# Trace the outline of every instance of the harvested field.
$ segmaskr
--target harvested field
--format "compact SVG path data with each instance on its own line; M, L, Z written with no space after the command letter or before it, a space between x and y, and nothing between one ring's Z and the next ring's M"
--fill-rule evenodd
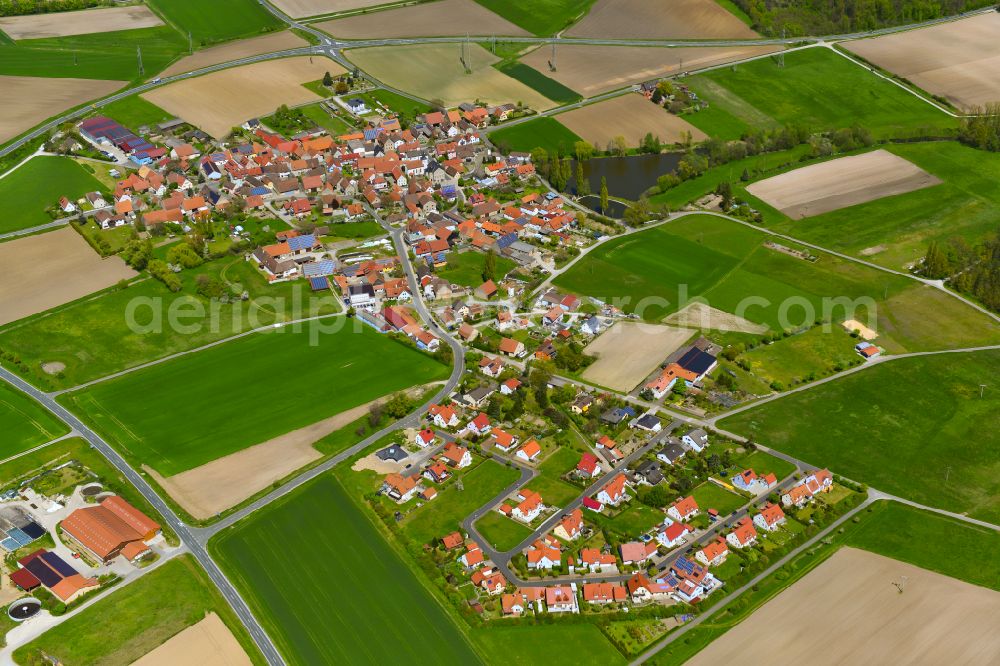
M707 139L707 135L680 117L673 114L636 93L627 93L622 96L592 104L555 116L557 120L577 135L597 146L605 146L617 136L624 136L629 146L638 146L647 132L657 136L665 143L682 143L685 132L689 132L695 142Z
M1000 102L1000 14L990 12L961 20L881 37L844 43L846 48L874 64L910 81L926 91L946 98L956 106L965 110L992 102Z
M179 504L196 519L205 520L236 505L288 475L322 456L311 444L364 415L371 403L366 403L323 420L175 475L164 477L151 468L145 468L170 495Z
M335 76L345 71L340 65L326 58L301 56L241 66L174 83L143 94L142 97L170 113L174 114L218 138L226 136L231 128L251 118L269 114L282 104L297 105L320 100L319 96L300 84L322 78L326 70Z
M469 47L467 60L473 74L465 74L455 44L419 44L355 49L344 52L349 59L367 73L390 86L403 90L425 99L440 99L447 107L478 99L493 104L522 102L536 111L554 107L554 103L526 85L501 73L491 66L500 59L474 43Z
M197 51L192 55L182 58L160 73L160 77L167 77L234 60L260 54L271 53L301 47L308 46L308 41L289 31L283 31L237 41Z
M734 314L728 313L703 303L696 302L688 305L682 309L664 319L664 323L687 328L730 331L760 334L767 332L769 327L755 323Z
M337 37L352 39L387 38L401 38L419 36L464 36L470 33L474 35L498 35L527 36L526 31L471 0L440 0L433 2L417 4L387 11L363 14L317 23L316 27ZM453 47L451 53L458 53Z
M859 155L843 157L798 169L754 183L746 190L793 219L805 218L894 195L906 193L939 184L941 180L906 160L885 150L880 149Z
M15 41L20 40L59 37L154 27L164 25L161 19L143 4L133 6L39 14L5 17L0 18L0 29Z
M584 352L598 359L582 373L583 379L618 391L630 391L658 367L662 361L675 351L693 334L692 330L634 322L618 322L586 347Z
M395 0L272 0L271 4L293 18L300 18L367 8L390 3Z
M658 48L653 47L574 45L560 45L557 51L558 67L556 72L550 71L548 64L552 49L540 48L523 57L522 61L584 96L588 97L652 79L665 77L678 72L683 61L683 71L691 71L779 51L782 47L770 46Z
M871 341L878 337L878 333L867 326L858 321L852 319L843 322L842 325L847 331L852 332L856 331L863 340Z
M778 663L794 663L805 659L818 664L996 664L1000 659L1000 633L995 631L995 620L1000 614L1000 593L872 553L846 547L687 661L692 666L729 663L745 654L764 653ZM817 599L823 599L822 612L800 612ZM902 594L894 585L905 580Z
M134 277L136 273L117 256L102 259L73 228L67 228L15 240L0 244L0 263L10 275L18 278L0 281L0 325L47 310L111 286L122 280Z
M226 625L214 612L210 612L204 619L178 633L155 649L134 662L131 666L173 666L177 664L211 664L215 666L249 666L253 663Z
M564 33L571 37L620 39L753 39L760 36L714 0L597 0L585 18Z
M0 113L0 143L7 141L52 116L96 98L105 96L124 86L124 81L64 78L25 77L0 75L0 90L4 91L5 102Z

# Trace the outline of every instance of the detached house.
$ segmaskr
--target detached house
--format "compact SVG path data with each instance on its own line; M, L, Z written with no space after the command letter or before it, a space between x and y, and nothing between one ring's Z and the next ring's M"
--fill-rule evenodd
M599 503L614 506L616 506L627 499L626 484L626 477L619 473L606 485L597 493L596 499Z
M491 431L492 439L492 444L496 447L505 452L509 452L520 443L518 437L499 428L495 428Z
M413 477L405 477L397 473L393 473L386 476L383 483L383 489L388 496L400 503L406 502L414 496L419 490L417 482Z
M833 482L831 473L826 468L815 472L806 477L797 485L781 496L782 504L786 507L792 506L801 507L811 502L814 496L822 492L828 492L832 487Z
M600 475L601 469L597 457L588 451L582 454L580 461L575 469L578 475L588 478L593 478Z
M490 433L492 427L489 417L484 413L479 413L465 427L464 432L473 435L480 436L484 436Z
M432 404L429 409L428 413L438 427L445 428L454 427L458 425L459 421L456 410L450 406L446 405L440 405Z
M553 586L545 588L545 602L546 608L549 613L561 613L566 612L575 613L579 613L579 608L577 602L577 597L574 588L565 584L560 586Z
M620 551L622 562L627 565L639 565L647 561L651 556L657 552L657 545L652 541L643 543L638 541L621 544Z
M701 428L692 430L683 436L682 439L684 446L698 454L708 446L708 434Z
M574 540L580 536L583 528L583 519L582 510L577 508L567 515L563 517L559 524L553 530L556 536L568 541Z
M786 522L786 517L780 506L772 503L767 503L754 518L753 521L756 526L768 532L773 532Z
M467 449L450 441L444 448L442 453L447 463L453 468L460 469L467 467L472 464L472 458L470 453Z
M432 444L436 438L434 431L429 429L426 429L419 431L415 437L415 443L422 448L426 447Z
M518 492L517 498L521 502L510 511L510 517L521 522L526 524L530 523L538 517L545 508L540 494L534 491L527 489L523 489Z
M536 570L550 570L555 567L561 565L561 549L558 541L549 537L536 540L528 549L525 553L528 568Z
M539 444L535 439L532 439L527 442L517 451L516 456L521 459L530 462L535 461L541 452L541 448Z
M677 521L684 521L699 515L699 507L693 496L688 496L680 499L673 503L667 511L667 515Z
M777 485L777 479L772 472L764 476L758 476L753 469L748 469L735 476L730 479L737 488L756 494L762 493Z
M745 515L735 526L732 532L726 536L726 540L729 545L735 548L740 549L752 546L756 543L757 537L757 533L752 520Z
M667 525L657 534L656 539L663 546L669 548L675 547L684 543L684 536L692 531L690 527L680 522L672 522Z
M617 572L617 558L611 553L603 553L599 548L583 548L580 554L580 564L592 573L598 573Z
M511 357L523 357L526 353L525 345L521 342L510 338L503 338L499 346L499 351L504 354Z
M720 537L717 540L710 543L700 550L695 553L695 559L702 564L706 566L717 566L723 563L727 556L729 551L726 540Z

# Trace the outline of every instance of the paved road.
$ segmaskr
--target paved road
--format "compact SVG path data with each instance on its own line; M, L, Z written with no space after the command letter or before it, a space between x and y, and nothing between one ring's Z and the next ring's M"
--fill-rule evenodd
M197 541L191 531L149 485L143 476L138 473L108 444L75 416L56 402L52 397L39 390L4 368L0 366L0 378L33 398L87 441L107 459L143 496L163 518L203 567L246 627L255 643L271 666L277 666L284 663L270 638L251 612L244 600L216 564L207 551L204 542Z

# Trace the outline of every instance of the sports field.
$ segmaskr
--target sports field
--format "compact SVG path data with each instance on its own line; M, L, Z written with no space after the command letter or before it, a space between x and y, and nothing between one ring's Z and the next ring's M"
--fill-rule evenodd
M57 207L60 197L65 196L74 203L87 192L104 189L101 183L80 164L69 158L43 155L35 157L0 179L0 233L18 230L48 223L53 219L45 212L48 207ZM68 215L60 212L59 218Z
M13 653L18 664L41 663L46 655L57 658L64 664L130 664L188 627L198 623L210 613L217 614L237 639L245 652L257 665L266 663L232 609L191 555L181 555L160 565L137 580L116 590L109 596L55 626Z
M310 326L299 332L288 329L260 333L148 368L63 396L65 403L82 415L136 461L147 464L167 477L321 420L388 393L445 377L448 369L430 357L378 334L356 321L341 318L327 325L343 324L338 331L319 335L317 341L310 345Z
M706 134L680 117L669 112L638 94L627 93L618 97L591 104L557 115L556 119L570 130L601 149L611 143L616 136L624 136L628 146L639 146L643 138L650 133L666 144L683 143L688 135L695 143L709 138Z
M307 46L309 42L291 31L281 31L202 49L175 62L159 74L164 77L192 71L213 65L248 57L253 55L270 53Z
M565 32L569 37L636 39L754 39L760 36L714 0L598 0L584 19Z
M689 78L685 82L715 109L739 120L748 128L764 128L785 125L803 125L815 130L830 130L858 125L870 130L877 136L893 136L904 131L927 127L956 127L956 121L934 107L827 48L816 47L784 55L784 67L773 57L740 64L732 68L721 68ZM716 119L696 112L689 121L714 136Z
M846 42L844 47L880 67L917 85L930 93L941 96L963 110L1000 101L1000 54L996 47L1000 40L1000 16L993 11L961 20L880 37Z
M148 5L184 36L190 33L196 47L243 37L247 37L282 28L284 24L254 0L213 0L209 3L202 0L147 0Z
M389 663L475 664L482 663L453 619L448 615L342 487L331 475L323 476L251 516L209 543L211 550L277 644L283 656L290 664L356 664Z
M499 129L490 134L490 140L496 145L506 150L528 152L538 147L543 148L551 154L572 155L574 150L574 144L582 139L554 118L550 117L539 117L512 126Z
M581 18L590 8L595 0L475 0L480 4L522 28L536 35L545 36L555 34Z
M446 267L436 270L437 275L455 284L478 288L484 281L482 275L485 258L485 254L475 251L468 251L463 253L453 252L447 255L448 263ZM495 259L495 274L498 281L517 266L515 262L505 257L497 255Z
M337 37L348 39L401 38L421 36L507 35L514 36L526 36L527 32L471 0L437 0L433 2L419 3L382 11L356 14L315 24L317 28Z
M816 465L823 465L876 488L929 505L964 513L996 523L1000 518L1000 489L995 468L1000 455L1000 431L982 425L1000 422L1000 389L993 388L1000 369L1000 351L948 354L896 360L721 420L720 428L754 437L757 441ZM985 386L980 398L980 384Z
M0 459L5 459L47 442L68 432L69 428L31 398L4 382L0 382L0 429L4 433Z
M711 306L776 330L794 329L823 317L835 322L846 319L873 314L882 337L878 343L892 353L1000 343L1000 332L990 319L933 288L826 254L813 263L764 246L766 235L755 229L714 216L690 215L660 226L608 242L593 250L554 280L555 284L573 292L615 302L626 312L635 312L647 321L659 321L698 296L704 298Z
M0 144L28 130L48 118L95 98L110 94L124 85L124 81L104 81L89 79L33 77L29 76L7 76L4 67L0 64L0 88L9 96L4 106L4 111L0 118ZM0 45L0 63L3 59L4 46ZM0 225L5 231L8 223L5 219ZM4 184L2 179L0 183L0 189Z
M106 32L160 26L164 23L143 4L129 7L112 7L81 11L23 15L0 18L0 30L16 41L21 40Z

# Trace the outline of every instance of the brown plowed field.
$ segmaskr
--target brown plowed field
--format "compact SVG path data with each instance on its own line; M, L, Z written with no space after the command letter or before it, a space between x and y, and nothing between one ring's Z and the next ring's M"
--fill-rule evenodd
M189 56L183 58L168 67L159 76L166 77L199 69L210 66L256 55L276 52L301 47L308 46L308 41L289 31L283 31L228 43L200 50Z
M759 35L713 0L598 0L585 18L566 32L566 36L593 38L648 39L755 39Z
M391 10L354 15L349 17L316 23L315 27L341 38L352 39L401 38L423 36L505 35L526 36L527 32L471 0L440 0Z
M584 380L619 391L630 391L658 367L662 361L675 351L695 332L691 330L636 322L618 322L588 345L583 352L588 355L597 357L596 361L585 369L582 375Z
M557 120L585 140L603 149L616 136L624 136L629 146L638 146L645 135L651 133L665 143L681 143L685 132L689 132L695 141L700 141L708 138L706 134L683 119L654 104L641 95L634 93L627 93L622 96L589 105L555 116Z
M0 75L0 91L3 91L4 102L0 110L0 144L22 133L46 119L90 100L105 96L124 86L126 82L120 81L65 78L26 77Z
M367 8L390 3L395 0L270 0L272 4L285 13L294 18L299 18Z
M108 8L69 12L62 12L5 17L0 18L0 29L14 40L36 39L108 32L160 26L164 24L161 19L144 5Z

